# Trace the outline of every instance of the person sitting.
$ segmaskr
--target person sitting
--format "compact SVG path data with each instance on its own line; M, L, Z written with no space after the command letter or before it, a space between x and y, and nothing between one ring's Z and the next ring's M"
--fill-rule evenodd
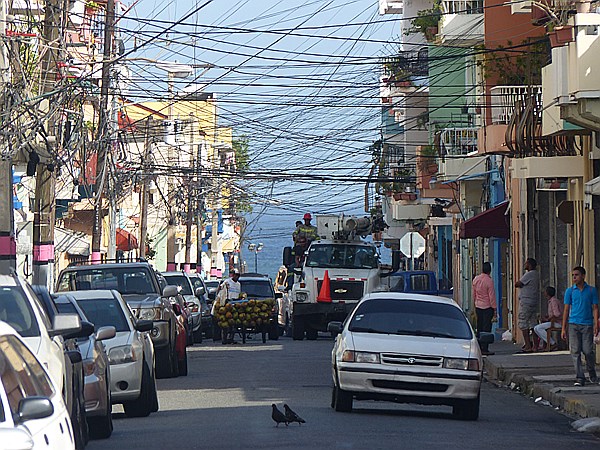
M547 316L543 318L542 322L534 327L534 331L540 339L540 348L544 348L547 344L547 329L551 327L558 328L562 328L563 310L563 305L556 297L556 291L554 287L548 286L545 290L545 296L548 302L548 312ZM554 350L558 347L556 342L551 336L550 340L551 350Z

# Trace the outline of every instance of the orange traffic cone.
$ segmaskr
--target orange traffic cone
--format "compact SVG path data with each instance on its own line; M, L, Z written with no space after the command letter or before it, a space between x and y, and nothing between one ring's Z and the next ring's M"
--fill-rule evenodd
M317 298L317 302L322 302L331 303L332 301L330 290L330 281L328 273L326 269L320 291Z

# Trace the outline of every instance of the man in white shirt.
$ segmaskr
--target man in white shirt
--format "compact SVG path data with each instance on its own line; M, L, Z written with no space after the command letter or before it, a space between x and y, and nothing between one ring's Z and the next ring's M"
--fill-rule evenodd
M230 272L230 278L225 279L220 285L217 291L215 303L218 299L222 299L219 306L224 306L229 300L238 300L241 295L241 285L239 281L240 273L238 269L232 269ZM222 328L222 344L231 344L235 343L234 338L235 330L233 326L228 328Z

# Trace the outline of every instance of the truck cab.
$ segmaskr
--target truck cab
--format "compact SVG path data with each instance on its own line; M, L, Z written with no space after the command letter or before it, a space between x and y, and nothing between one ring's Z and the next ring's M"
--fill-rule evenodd
M382 282L386 290L393 292L414 293L418 294L442 296L444 297L453 298L453 290L448 281L442 280L437 280L436 275L433 271L423 270L417 270L413 271L401 271L392 273Z

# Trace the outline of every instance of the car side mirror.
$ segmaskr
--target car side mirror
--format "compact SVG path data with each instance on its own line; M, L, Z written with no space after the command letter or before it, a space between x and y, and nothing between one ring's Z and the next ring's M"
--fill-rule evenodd
M78 331L73 333L63 334L64 339L79 339L77 338L86 339L94 333L94 324L87 321L81 321L81 329Z
M67 314L58 314L54 317L52 329L47 331L51 337L59 335L63 336L72 334L76 333L80 331L82 327L80 318L78 314L71 313Z
M174 297L177 296L178 292L178 287L176 286L171 285L164 287L164 288L162 292L162 297L166 298L170 297Z
M343 322L334 321L333 322L329 322L327 327L328 331L336 335L341 333L343 329Z
M199 287L195 289L195 295L197 298L201 298L205 293L205 291L204 287Z
M38 396L32 396L30 397L24 398L19 401L17 415L17 422L20 424L27 421L45 418L50 416L54 413L54 408L49 398Z
M115 337L116 335L116 330L114 326L103 326L105 327L100 327L97 331L95 335L96 340L99 341L111 339Z
M276 299L280 299L283 298L283 293L281 292L275 292L275 297Z
M135 325L135 329L140 332L148 332L152 330L154 325L153 326L153 321L149 320L138 320Z

